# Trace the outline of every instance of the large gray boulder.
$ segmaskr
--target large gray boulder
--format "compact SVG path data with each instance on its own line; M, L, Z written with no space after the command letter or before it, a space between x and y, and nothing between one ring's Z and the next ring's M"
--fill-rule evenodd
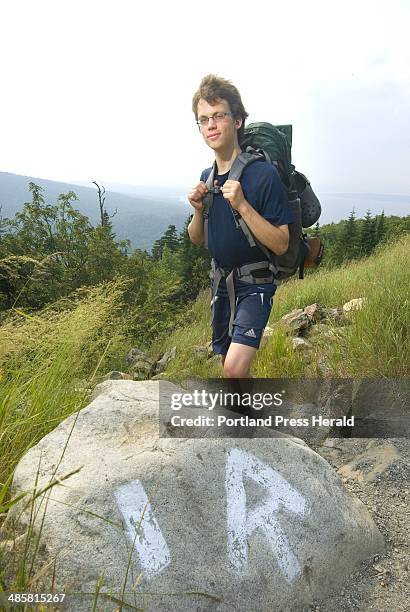
M346 491L339 477L327 462L297 438L278 437L276 432L267 429L266 438L172 439L158 438L158 385L168 395L180 390L171 383L151 381L116 381L101 382L89 407L68 418L23 457L15 471L13 492L32 489L39 464L37 491L57 476L61 481L37 499L37 505L49 495L35 567L39 586L49 590L56 559L54 591L94 592L98 578L104 576L97 609L114 610L120 605L107 598L109 592L147 611L177 611L260 612L303 610L309 603L339 587L359 562L383 550L383 540L364 506ZM24 500L11 509L2 531L3 544L10 554L10 571L22 535L28 530L30 508L23 510ZM70 612L91 610L93 596L68 598ZM34 532L39 530L44 513L39 510ZM63 477L79 468L69 479Z

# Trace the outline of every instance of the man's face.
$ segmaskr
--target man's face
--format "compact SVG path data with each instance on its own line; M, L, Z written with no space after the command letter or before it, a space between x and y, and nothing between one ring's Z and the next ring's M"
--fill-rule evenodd
M237 130L241 125L242 121L233 119L228 101L222 99L217 102L210 104L203 99L199 99L197 110L198 119L209 117L213 117L217 113L230 113L219 119L209 119L200 129L203 137L207 145L215 151L224 149L234 145L237 137Z

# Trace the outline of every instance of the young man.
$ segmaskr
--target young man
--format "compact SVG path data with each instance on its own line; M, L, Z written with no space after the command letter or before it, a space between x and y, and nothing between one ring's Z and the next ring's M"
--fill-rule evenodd
M214 187L220 188L220 193L214 194L208 220L208 245L216 267L224 272L213 300L212 344L214 353L221 354L225 378L245 378L249 376L250 366L258 348L271 310L272 298L276 288L273 276L266 282L268 274L266 256L258 246L251 247L237 221L241 217L258 241L280 256L287 251L289 238L288 225L292 220L287 201L287 195L275 167L263 160L255 161L245 168L239 181L228 180L228 175L234 161L241 151L240 144L247 115L238 90L228 81L213 75L205 76L194 96L192 108L201 133L207 145L214 151L215 159ZM203 198L209 191L206 183L212 168L202 171L200 182L189 193L188 198L195 211L188 228L189 235L192 242L199 245L204 244ZM240 280L242 265L256 262L266 262L254 274L265 279L258 284L249 284ZM225 277L234 269L235 304L229 296ZM235 309L232 322L233 305Z

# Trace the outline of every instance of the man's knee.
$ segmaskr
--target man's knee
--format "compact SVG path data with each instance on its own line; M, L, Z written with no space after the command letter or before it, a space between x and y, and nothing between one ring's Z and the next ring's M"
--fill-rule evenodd
M247 378L249 374L249 365L230 361L224 363L224 378Z
M250 367L257 349L236 343L231 343L230 347L223 365L224 369L224 376L227 378L245 378L249 377Z

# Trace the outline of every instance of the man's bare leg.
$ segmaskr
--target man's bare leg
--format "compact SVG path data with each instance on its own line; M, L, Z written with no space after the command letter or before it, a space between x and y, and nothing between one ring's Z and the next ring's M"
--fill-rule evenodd
M222 357L222 364L224 368L224 378L249 378L250 366L256 354L257 349L240 343L231 342L227 355Z

